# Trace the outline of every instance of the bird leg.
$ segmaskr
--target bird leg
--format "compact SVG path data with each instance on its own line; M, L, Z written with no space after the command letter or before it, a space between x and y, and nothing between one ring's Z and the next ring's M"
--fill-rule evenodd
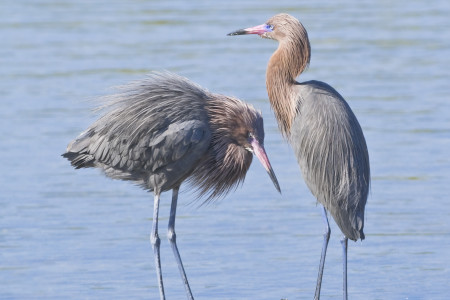
M315 295L314 299L319 300L323 273L326 254L328 242L330 237L331 230L330 229L326 210L324 206L322 211L323 215L324 222L326 226L325 231L323 236L324 238L321 256L317 281Z
M178 265L179 271L181 275L183 281L187 296L188 300L194 300L188 281L182 262L177 246L176 242L175 223L176 214L177 202L179 186L173 189L172 199L168 229L168 239L170 243L176 260Z
M160 249L160 239L158 235L158 215L159 211L160 193L159 191L155 189L154 196L154 209L152 226L152 230L150 239L154 253L156 269L161 300L165 300L164 288L163 283L161 270Z
M345 235L344 237L341 241L341 242L343 249L343 299L346 300L348 299L347 288L347 253L348 243L348 239Z

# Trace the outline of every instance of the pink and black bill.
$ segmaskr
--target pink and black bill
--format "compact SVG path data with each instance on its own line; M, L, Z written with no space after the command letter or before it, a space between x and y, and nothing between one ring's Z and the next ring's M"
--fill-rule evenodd
M257 157L269 175L274 185L279 193L281 194L281 190L275 174L273 170L271 165L264 148L255 138L251 138L250 141L254 155Z
M228 36L241 35L252 34L256 34L261 35L268 32L272 32L273 30L273 26L268 24L264 24L260 25L244 29L240 29L234 32L227 34Z

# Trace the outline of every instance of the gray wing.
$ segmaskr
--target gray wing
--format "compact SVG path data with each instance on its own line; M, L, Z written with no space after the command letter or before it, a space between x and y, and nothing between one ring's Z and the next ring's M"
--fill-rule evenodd
M198 162L206 152L209 146L211 133L206 123L198 120L172 123L167 127L154 132L147 132L143 130L137 136L135 132L133 139L127 139L128 135L123 132L118 136L112 132L105 132L102 128L92 127L82 134L68 146L67 151L64 156L68 158L76 168L87 167L97 167L102 168L107 176L117 179L132 180L150 190L158 188L162 191L170 189L179 184L191 174Z
M322 82L310 81L298 85L299 103L299 111L293 122L291 133L291 141L302 171L305 181L312 192L331 214L342 231L349 238L355 240L359 238L363 239L364 209L367 200L370 178L369 156L364 136L356 117L344 99L330 86Z

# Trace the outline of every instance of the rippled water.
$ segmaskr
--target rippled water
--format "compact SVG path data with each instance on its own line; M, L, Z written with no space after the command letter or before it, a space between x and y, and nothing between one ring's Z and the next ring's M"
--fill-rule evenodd
M247 1L215 3L204 1L26 1L5 0L0 5L0 166L0 299L159 299L149 237L153 202L152 195L128 183L106 179L96 170L74 170L60 156L68 142L95 120L90 99L108 92L109 87L141 78L150 71L166 69L186 76L210 90L242 98L261 109L265 118L266 148L283 190L283 197L278 196L262 166L253 163L243 186L220 202L198 208L188 190L182 188L177 221L178 242L192 290L197 299L309 299L313 297L322 239L323 226L319 208L303 182L292 151L282 140L267 101L265 86L265 67L277 44L254 37L226 37L227 33L239 28L260 24L277 12L287 12L299 18L308 30L312 45L311 67L299 80L319 79L330 83L346 98L360 120L368 142L373 178L370 198L366 210L366 241L349 244L349 294L352 299L447 299L450 263L449 193L450 99L449 71L450 65L450 5L445 1L366 1L357 3L350 1ZM333 223L322 289L323 299L341 299L341 266L340 231ZM163 238L161 252L167 299L185 299L184 291L168 242ZM163 233L168 219L170 193L163 195L160 224Z

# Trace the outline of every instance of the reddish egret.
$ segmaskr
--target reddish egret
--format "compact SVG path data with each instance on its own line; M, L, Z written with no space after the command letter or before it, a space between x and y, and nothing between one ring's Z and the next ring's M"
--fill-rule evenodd
M263 146L264 140L263 120L261 114L251 106L235 98L211 93L182 77L168 73L153 73L148 78L125 86L121 93L107 97L105 106L107 113L69 144L66 152L62 155L69 159L75 168L96 167L102 169L107 176L117 179L134 181L147 190L154 192L154 208L151 238L161 299L165 299L160 260L160 239L158 235L158 217L160 197L161 192L172 190L172 200L168 228L168 236L184 285L189 300L193 298L176 244L175 221L178 193L181 183L187 179L197 190L200 196L207 196L207 200L226 194L234 187L243 181L252 161L252 152L258 158L268 173L278 192L280 188Z
M355 241L364 239L364 211L370 183L370 171L368 151L362 130L354 114L342 96L328 84L319 81L297 82L296 78L303 72L310 62L310 44L306 30L297 19L287 14L278 14L261 25L236 31L228 35L258 34L263 38L273 39L279 42L279 46L270 59L266 74L266 85L270 102L278 122L280 130L293 147L305 181L312 193L323 206L323 216L326 227L316 287L315 298L319 299L326 252L330 233L327 212L331 214L344 235L342 240L344 273L343 287L344 299L347 299L347 250L348 238Z

